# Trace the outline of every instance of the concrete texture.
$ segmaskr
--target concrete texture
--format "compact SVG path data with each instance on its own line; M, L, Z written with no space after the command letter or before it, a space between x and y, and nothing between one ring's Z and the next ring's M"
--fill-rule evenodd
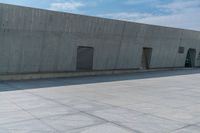
M195 66L200 66L200 61L198 57L200 50L200 32L187 30L155 26L128 22L78 15L49 11L38 9L8 5L4 4L0 4L0 70L0 74L13 74L34 73L57 72L69 72L76 71L76 66L77 46L89 46L94 48L93 70L139 69L141 67L142 51L142 47L149 47L153 48L152 59L151 58L150 68L184 67L188 48L195 48L197 53ZM178 50L179 46L185 47L185 52L179 55Z
M200 84L200 69L187 69L186 70L166 71L141 73L113 76L86 77L78 78L70 78L52 79L40 80L18 81L6 81L0 83L0 132L5 133L83 133L199 133L200 129L200 92L199 88Z

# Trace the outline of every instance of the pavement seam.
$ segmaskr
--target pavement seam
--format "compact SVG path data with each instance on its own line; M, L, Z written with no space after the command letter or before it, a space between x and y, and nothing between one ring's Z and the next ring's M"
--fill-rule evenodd
M178 121L177 121L163 117L162 117L149 113L142 112L135 110L124 107L114 105L107 103L102 103L108 105L109 105L113 107L124 109L131 110L129 111L134 111L140 113L142 114L140 115L148 115L158 118L167 120L172 121L179 123L186 124L187 125L190 123L185 123ZM101 103L103 102L95 101ZM140 116L139 114L138 116Z
M142 132L128 128L128 127L118 124L112 121L110 121L105 119L92 114L88 113L84 111L82 111L78 109L75 110L78 110L80 112L90 116L101 120L105 122L108 122L113 124L124 128L130 131L133 131L138 133L142 133ZM36 96L38 96L44 99L49 100L64 106L69 107L73 109L75 108L73 108L68 105L61 103L58 101L57 100L45 97L44 97L40 95L35 94L30 92L26 92Z
M199 127L193 124L189 124L191 125L187 125L183 127L176 129L170 132L171 133L175 132L176 131L177 131L188 128L189 127L194 126Z
M11 102L20 108L24 111L31 115L34 119L38 120L50 128L55 131L58 131L56 129L49 125L50 124L45 123L38 118L27 110L23 108L16 103L12 101Z

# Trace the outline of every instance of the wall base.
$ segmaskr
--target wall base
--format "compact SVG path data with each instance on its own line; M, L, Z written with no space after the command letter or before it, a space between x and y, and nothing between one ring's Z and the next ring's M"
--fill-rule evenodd
M50 73L37 73L19 74L8 74L0 75L0 81L13 80L22 80L39 79L56 78L62 78L73 77L90 76L108 75L124 74L128 74L142 72L149 72L158 71L175 70L184 70L193 69L191 68L153 68L155 69L142 70L138 69L120 70L103 70L99 71L81 72L68 72Z

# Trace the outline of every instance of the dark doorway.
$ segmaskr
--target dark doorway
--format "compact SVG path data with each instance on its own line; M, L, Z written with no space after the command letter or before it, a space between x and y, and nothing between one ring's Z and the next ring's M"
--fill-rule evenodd
M92 70L93 68L93 59L94 49L91 47L79 46L77 49L77 70L80 71L85 71Z
M196 49L191 49L191 47L188 51L186 58L185 65L185 67L195 67L196 51Z
M149 69L150 67L152 52L152 48L145 48L147 47L143 48L142 59L141 65L142 69Z

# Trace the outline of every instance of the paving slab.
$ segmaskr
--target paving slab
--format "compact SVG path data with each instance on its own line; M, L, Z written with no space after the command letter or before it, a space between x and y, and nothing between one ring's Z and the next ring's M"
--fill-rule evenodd
M60 132L65 132L69 130L76 129L77 129L90 126L103 123L105 122L100 119L95 118L97 117L93 117L89 115L81 113L77 113L79 114L65 115L61 115L53 116L46 118L42 118L41 121L42 121L49 125L55 129Z
M106 124L97 125L89 127L76 130L69 131L68 133L138 133L137 131L129 130L125 128L123 128L119 126L115 125L111 123L104 123Z
M200 127L196 126L187 126L189 127L182 128L177 130L171 133L199 133L200 131Z
M0 124L5 124L12 123L17 122L15 123L27 120L34 119L34 117L30 114L27 112L23 110L19 110L21 111L7 112L0 113Z
M1 133L39 133L37 132L42 133L56 133L56 130L52 128L44 123L38 120L26 120L28 121L23 121L15 123L5 124L1 125L0 128L1 128L0 133L2 129L4 131Z
M0 82L0 133L85 133L169 133L199 133L200 121L200 69L184 69L186 70L166 71L157 71L153 72L105 76L98 76L74 78L47 79L39 80L17 81L8 81Z

